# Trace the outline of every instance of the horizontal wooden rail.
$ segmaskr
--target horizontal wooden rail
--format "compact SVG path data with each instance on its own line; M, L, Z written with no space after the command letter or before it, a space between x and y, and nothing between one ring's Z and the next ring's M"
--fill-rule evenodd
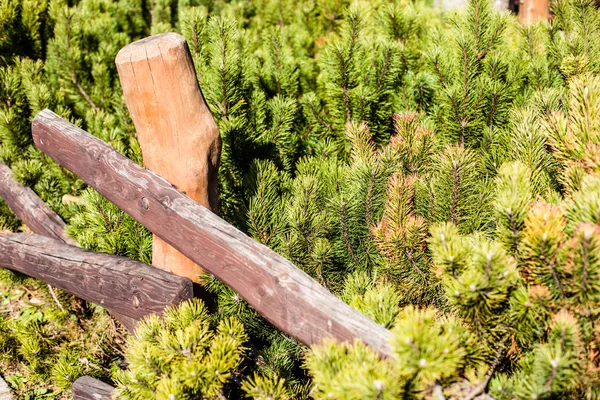
M128 258L104 253L97 253L66 244L57 240L34 234L8 234L0 236L0 266L23 273L71 293L85 300L99 304L122 315L138 320L151 313L161 314L166 306L178 303L192 297L192 282L188 278L180 277Z
M47 109L37 115L32 124L34 141L37 147L61 165L76 174L100 193L183 254L206 269L237 292L265 318L274 325L307 345L317 343L328 337L343 341L351 341L357 338L371 346L384 356L391 356L388 344L389 331L352 308L337 298L304 272L280 255L249 237L179 191L158 175L139 166L102 141L70 123Z
M114 389L113 387L103 382L88 376L79 377L73 384L72 389L73 400L112 400L111 394Z
M31 189L17 182L14 177L11 169L0 161L0 196L20 220L34 233L58 240L71 245L77 245L75 241L69 237L66 231L66 225L62 218L46 205L42 199ZM109 309L110 314L115 318L131 332L134 332L137 320L131 318Z

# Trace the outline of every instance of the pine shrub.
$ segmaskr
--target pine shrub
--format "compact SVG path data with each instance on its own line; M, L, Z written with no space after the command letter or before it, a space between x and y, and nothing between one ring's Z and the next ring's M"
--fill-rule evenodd
M29 186L68 222L69 234L85 248L151 261L151 235L147 230L34 148L29 125L36 112L48 107L102 139L136 162L143 162L134 129L123 100L114 63L116 52L128 43L151 34L175 30L187 37L201 87L222 135L223 149L219 179L221 217L284 256L350 305L391 330L392 359L384 360L362 343L325 342L308 349L270 325L236 293L210 275L203 279L216 304L213 311L194 301L169 310L163 320L153 316L138 327L138 336L122 343L119 328L98 336L111 322L104 311L59 292L60 310L41 283L2 271L2 296L9 310L0 320L0 365L11 387L24 398L67 396L71 381L86 373L118 384L118 398L320 398L335 399L458 398L600 398L597 309L599 304L600 216L600 65L596 60L600 16L592 0L552 0L553 19L526 27L519 26L515 17L491 8L490 0L469 0L465 9L441 14L425 1L275 0L253 1L143 0L0 0L0 159L12 168L18 181ZM0 201L0 230L25 231L21 223ZM20 287L41 304L20 303Z

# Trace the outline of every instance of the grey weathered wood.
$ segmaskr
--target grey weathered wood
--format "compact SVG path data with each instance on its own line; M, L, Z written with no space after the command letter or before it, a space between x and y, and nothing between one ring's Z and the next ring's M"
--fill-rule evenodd
M73 400L111 400L111 396L113 389L115 388L101 381L88 376L79 377L73 384L72 389Z
M11 169L0 161L0 196L20 220L34 233L46 236L63 242L72 245L77 245L75 241L66 233L66 225L62 218L47 206L41 198L30 188L20 184L15 180ZM109 309L110 314L120 322L131 332L135 331L136 320Z
M69 244L75 245L75 241L67 235L64 222L60 217L44 203L42 199L31 189L18 183L13 177L12 170L7 166L0 162L0 196L17 216L32 232L59 240Z
M347 342L359 338L387 357L391 354L388 344L389 331L353 309L337 298L304 272L287 260L264 245L260 244L177 190L168 182L154 173L139 166L116 151L104 142L70 123L47 109L37 115L32 124L34 140L37 147L63 166L80 177L104 196L190 259L201 265L238 293L264 317L280 329L308 345L316 343L328 337Z
M0 377L0 400L13 400L13 397L11 392L8 386L1 376Z
M180 277L128 258L109 254L93 252L63 243L57 240L34 234L7 234L0 237L0 266L26 274L69 292L85 300L99 304L122 315L138 320L151 313L161 314L166 306L178 303L192 297L192 282L188 278Z

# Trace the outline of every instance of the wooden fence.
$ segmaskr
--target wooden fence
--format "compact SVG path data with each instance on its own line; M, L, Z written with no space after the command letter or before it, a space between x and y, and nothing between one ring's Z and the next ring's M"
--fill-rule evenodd
M31 124L35 145L59 164L73 173L151 231L162 245L153 251L170 252L152 266L122 257L79 249L65 231L65 224L32 190L17 183L8 167L0 163L0 195L34 234L9 234L0 236L0 266L35 277L84 299L104 306L131 331L137 321L150 313L160 313L167 306L192 297L192 278L204 269L231 287L272 324L307 345L318 343L327 337L342 341L361 340L375 349L385 358L391 355L388 345L389 331L350 307L289 261L267 247L255 241L216 215L214 201L220 142L215 138L212 118L197 83L187 44L180 35L164 33L127 46L120 54L129 55L118 64L128 106L137 126L154 135L171 135L170 143L177 142L179 135L196 137L186 146L196 146L197 151L187 154L204 160L191 179L200 179L200 184L180 179L171 171L184 169L186 163L174 162L156 166L179 180L177 187L155 173L136 164L99 139L68 122L49 110L40 111ZM109 399L112 388L88 376L75 381L73 393L75 399ZM168 76L169 94L148 99L152 106L141 104L127 88L136 87L139 92L151 92L144 85L163 87ZM135 64L144 57L162 59L161 70L144 72L153 79L140 80L139 75L134 86L127 82L141 65L153 65L154 61ZM172 118L174 97L178 108L190 103L194 112L202 114L200 120L183 121ZM186 260L188 270L173 270L164 260ZM152 139L146 138L146 150L142 149L145 162L161 155L157 150L147 151ZM199 187L192 199L177 188ZM163 120L146 121L158 115L170 121L166 126ZM163 124L161 129L152 128L151 124ZM162 137L154 143L165 143Z

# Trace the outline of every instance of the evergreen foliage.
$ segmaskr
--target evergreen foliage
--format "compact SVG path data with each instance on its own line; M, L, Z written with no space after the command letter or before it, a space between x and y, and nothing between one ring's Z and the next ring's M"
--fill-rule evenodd
M110 379L112 372L111 364L124 342L125 334L123 328L117 328L109 315L100 307L89 305L66 294L57 289L53 289L56 301L44 283L28 278L20 277L2 270L0 285L0 294L2 319L0 319L0 366L4 378L14 391L17 398L28 399L64 398L63 393L69 393L73 382L82 375L90 375L103 379Z
M225 397L225 384L232 379L232 375L243 359L243 344L247 340L243 327L238 321L231 319L222 319L214 332L211 328L209 315L203 303L198 300L186 302L175 308L167 308L162 319L155 315L148 317L137 325L135 337L131 336L125 355L128 362L128 369L117 374L118 388L112 396L117 399L146 399L150 398L163 399L202 398L216 399Z
M47 107L101 138L136 162L142 162L132 123L122 99L114 62L115 53L129 42L151 34L175 30L187 37L202 89L222 134L223 151L219 176L221 216L254 238L285 256L357 310L390 329L394 359L382 360L364 344L326 342L309 350L268 324L237 294L213 277L204 276L205 288L215 296L214 312L195 301L144 322L126 346L127 369L123 371L120 337L104 311L59 293L64 310L54 306L42 284L2 271L2 293L11 311L0 319L0 347L7 350L0 362L9 384L24 398L65 396L71 382L83 373L118 382L120 398L305 398L354 399L436 398L461 399L487 395L497 399L599 397L598 322L600 259L600 82L598 61L600 15L591 0L553 0L553 20L522 28L512 16L492 10L489 0L469 0L465 10L442 15L421 1L277 0L251 1L143 0L0 0L0 159L12 168L18 180L32 188L69 223L69 234L85 248L151 261L151 233L33 147L29 125L36 112ZM23 287L45 299L41 305L17 304L12 292ZM27 230L0 202L0 229Z

